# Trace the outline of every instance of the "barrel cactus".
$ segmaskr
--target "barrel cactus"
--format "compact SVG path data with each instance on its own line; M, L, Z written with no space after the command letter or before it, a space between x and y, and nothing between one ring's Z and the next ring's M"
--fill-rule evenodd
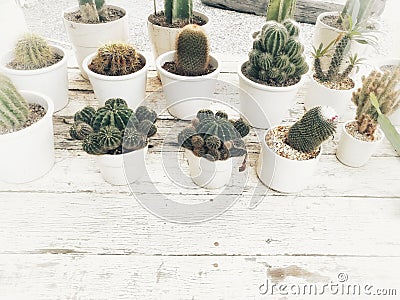
M92 121L94 116L96 113L96 109L90 106L86 106L81 110L74 114L74 120L77 124L77 122L83 122L87 124L92 125Z
M124 132L124 136L122 144L122 148L126 151L132 151L137 150L142 148L147 144L146 137L143 133L140 132L133 128L129 127L130 128L126 128Z
M147 120L142 120L137 126L137 130L148 137L150 137L157 133L157 127L151 121Z
M145 106L140 106L136 109L135 114L135 115L138 121L148 120L154 123L157 117L157 113L153 110L152 110Z
M120 130L123 130L127 124L133 112L127 105L123 99L117 98L113 98L107 100L104 107L99 108L96 112L95 116L94 116L92 121L92 125L95 131L98 131L102 127L110 125L116 127Z
M98 23L101 21L107 21L106 6L105 0L78 0L80 12L80 16L83 22L86 23Z
M83 140L84 138L92 133L93 133L93 128L88 124L84 122L75 122L71 127L69 132L71 137L74 139L79 140Z

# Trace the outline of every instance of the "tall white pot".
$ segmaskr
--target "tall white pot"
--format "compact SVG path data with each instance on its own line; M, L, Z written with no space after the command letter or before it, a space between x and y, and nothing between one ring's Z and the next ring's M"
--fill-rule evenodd
M90 70L88 66L89 66L96 53L92 53L83 60L83 68L91 83L95 94L99 102L100 106L104 105L105 101L111 98L121 98L125 100L130 108L135 109L145 98L145 94L147 78L148 64L144 56L140 54L141 58L145 63L144 67L137 72L121 76L109 76L96 73Z
M186 120L191 120L197 113L201 109L207 108L211 105L214 91L216 86L218 76L220 72L221 66L220 62L214 56L210 55L210 63L215 69L212 73L201 76L182 76L171 73L162 68L165 62L174 61L176 51L170 51L159 56L156 61L157 70L160 74L169 113L176 118Z
M53 65L44 68L33 70L17 70L7 67L7 64L13 60L15 54L11 51L7 52L0 60L0 71L9 77L17 88L17 89L35 91L43 94L49 97L54 102L54 111L58 111L64 108L68 103L68 85L67 64L68 58L65 50L58 46L51 46L56 53L63 57L60 61Z
M54 152L53 124L52 117L54 110L54 106L51 100L44 95L35 92L22 90L20 93L29 103L34 103L39 104L45 108L46 112L45 116L37 122L26 128L12 133L0 135L0 164L1 168L0 175L0 181L12 183L24 183L32 181L41 177L47 173L52 168L55 159Z
M62 17L64 21L64 24L69 41L72 43L77 61L83 77L87 79L87 76L82 68L82 64L85 57L94 52L103 44L115 41L127 41L128 37L128 19L127 12L123 8L116 6L110 5L108 6L122 11L126 14L122 18L110 22L94 24L79 23L68 20L64 17L64 14L80 10L78 6L68 8L63 12Z
M304 75L302 76L300 81L294 85L286 87L273 87L257 83L246 77L242 72L242 67L243 63L240 63L238 69L239 81L240 111L253 127L265 129L280 124L283 118L288 114L288 110L295 100L297 92L304 82Z

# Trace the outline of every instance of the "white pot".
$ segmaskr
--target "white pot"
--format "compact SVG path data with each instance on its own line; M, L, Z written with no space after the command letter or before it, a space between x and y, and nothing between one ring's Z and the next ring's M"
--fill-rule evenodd
M176 39L177 35L182 28L172 28L159 26L154 24L147 20L148 32L152 47L152 51L155 59L162 54L171 51L176 50L175 43L176 45ZM209 21L208 17L203 14L198 12L194 12L194 16L195 15L200 17L207 22L202 27L207 31L209 27Z
M144 56L140 54L141 58L145 63L144 67L137 72L121 76L109 76L96 73L92 71L88 68L96 53L92 53L83 60L83 68L91 83L95 94L100 106L104 106L105 101L111 98L121 98L125 100L130 108L135 109L145 98L146 84L148 67L148 63Z
M163 89L166 99L168 111L173 116L179 119L186 120L191 120L197 113L201 109L207 108L211 105L214 91L216 86L217 80L221 67L221 63L214 56L210 55L210 63L216 70L209 74L201 76L182 76L171 73L162 68L165 62L174 61L175 53L177 51L170 51L159 56L156 61L156 66L161 78Z
M64 24L69 41L72 43L77 61L83 77L87 79L87 77L82 68L82 64L85 57L94 52L103 44L115 41L119 42L128 40L128 18L126 10L120 7L112 5L107 5L110 7L122 10L125 14L122 18L110 22L95 24L89 24L73 22L68 20L64 17L64 14L80 10L78 6L68 8L63 12L62 17L64 21Z
M354 117L355 105L351 101L353 91L355 91L355 87L351 89L347 90L339 90L331 89L316 81L313 77L313 75L310 75L311 78L307 93L305 97L304 103L306 110L308 110L315 106L329 106L333 108L339 117L340 120L345 120Z
M240 111L253 127L266 129L279 124L288 113L288 110L295 100L297 92L304 82L304 75L302 76L300 81L294 85L286 87L273 87L257 83L251 80L244 75L241 70L243 63L240 63L238 69L239 81Z
M54 111L58 111L64 108L68 103L68 83L67 64L68 58L66 52L63 48L53 45L52 46L53 50L59 55L62 56L62 60L51 66L34 70L17 70L7 67L7 64L13 60L14 56L13 51L9 51L1 58L0 67L0 71L10 78L18 90L26 90L35 91L43 94L49 97L54 102Z
M211 161L205 158L195 156L191 150L185 149L185 154L188 160L189 168L189 172L192 179L195 184L201 187L208 189L215 189L220 188L228 184L231 178L233 165L232 162L232 158L222 161L221 160L215 161Z
M46 113L44 117L37 122L26 128L12 133L0 135L0 164L1 168L0 175L0 180L5 182L14 183L24 183L32 181L39 178L44 175L52 168L55 159L54 152L53 124L52 117L54 111L54 106L51 100L44 95L30 91L19 91L22 96L30 103L34 103L39 104L46 109Z
M126 185L134 182L138 180L146 172L145 159L148 149L148 145L147 147L134 151L118 155L112 155L108 154L102 155L96 155L95 158L98 166L105 181L113 185Z
M263 184L274 190L284 193L295 193L299 192L308 186L315 171L321 155L321 147L320 152L316 158L307 160L293 160L280 156L271 150L266 143L265 137L269 130L273 130L276 126L267 131L261 143L261 151L257 162L256 169L257 174Z
M382 142L384 135L381 129L377 129L379 130L380 139L375 141L363 141L355 138L348 133L346 129L347 124L355 121L348 121L343 124L343 128L342 132L337 149L336 154L339 161L348 166L353 167L360 167L367 163L372 154L374 153L380 143Z

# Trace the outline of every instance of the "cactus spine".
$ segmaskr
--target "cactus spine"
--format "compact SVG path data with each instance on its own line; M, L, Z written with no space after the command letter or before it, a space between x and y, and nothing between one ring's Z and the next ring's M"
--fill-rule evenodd
M169 24L179 21L186 23L190 22L193 16L193 1L191 0L164 0L164 11L166 19Z
M268 5L266 18L268 22L269 21L274 20L272 21L282 22L287 19L291 19L294 17L296 2L296 0L270 0Z
M78 0L79 4L81 18L82 18L83 22L88 23L98 23L101 21L107 20L105 0Z

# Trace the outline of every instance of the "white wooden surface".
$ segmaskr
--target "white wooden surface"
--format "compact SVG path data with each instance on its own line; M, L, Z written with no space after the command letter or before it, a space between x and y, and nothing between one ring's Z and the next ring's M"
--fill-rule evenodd
M373 286L373 292L376 288L397 289L397 296L373 297L385 299L398 299L400 294L400 160L386 139L365 167L354 169L340 164L334 154L340 131L334 139L325 145L319 168L309 187L298 195L282 195L259 184L254 169L259 150L259 145L254 130L246 140L250 154L248 170L248 181L236 203L228 211L212 220L196 224L178 224L159 219L141 206L132 195L128 187L114 187L103 181L92 157L80 150L80 144L69 139L67 134L73 113L86 105L97 103L89 84L80 77L77 69L71 65L69 72L70 80L70 104L54 117L55 130L56 164L49 174L34 182L21 185L0 183L0 299L248 299L307 299L307 296L277 295L273 296L261 295L259 288L267 279L280 284L323 283L338 282L339 273L347 273L347 283ZM167 177L162 175L161 150L163 139L175 122L165 111L158 120L159 133L152 140L147 162L153 180L159 191L178 202L193 203L208 201L223 191L187 190L171 185ZM149 74L148 84L149 104L158 111L162 110L163 100L159 82L153 69ZM220 79L237 85L236 67L239 57L225 58ZM216 91L217 97L238 104L237 88L229 84L221 84ZM288 118L292 120L301 115L305 86L300 92ZM262 200L256 208L250 210L249 205L253 199ZM317 298L331 299L336 296L326 293ZM352 300L355 296L340 297ZM172 146L166 151L177 151Z

